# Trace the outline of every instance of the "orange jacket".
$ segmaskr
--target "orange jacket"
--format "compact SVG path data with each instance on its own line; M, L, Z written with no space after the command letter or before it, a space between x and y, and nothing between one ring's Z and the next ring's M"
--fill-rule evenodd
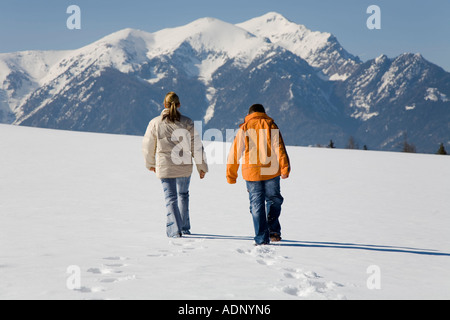
M264 113L255 112L247 116L244 123L240 127L229 153L227 164L227 181L231 184L235 183L238 176L239 163L240 159L242 163L242 174L245 181L258 181L269 180L281 175L289 176L290 170L290 161L280 132L273 119Z

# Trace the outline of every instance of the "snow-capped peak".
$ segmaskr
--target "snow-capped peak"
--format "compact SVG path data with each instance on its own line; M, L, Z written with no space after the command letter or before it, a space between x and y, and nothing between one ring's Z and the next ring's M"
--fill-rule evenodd
M135 29L130 28L127 28L123 29L108 35L96 42L116 43L120 43L122 41L129 39L133 39L140 38L144 39L151 40L152 36L152 34L151 33Z
M87 66L95 62L100 67L112 67L116 68L122 72L129 72L147 60L147 54L149 50L154 42L154 37L152 33L134 29L127 28L111 34L89 45L74 51L71 57L66 58L67 61L74 61L78 60L79 65ZM86 63L79 63L80 60Z
M310 30L303 25L297 24L290 21L279 13L271 12L260 17L254 18L236 25L238 26L260 36L266 37L273 43L278 44L293 52L303 58L308 58L312 52L314 52L326 45L331 35L330 33L322 32L315 32Z
M285 22L292 23L288 19L279 13L277 12L268 12L268 13L254 19L257 20L264 20L267 22L265 23L278 22Z
M259 54L271 46L264 38L258 37L245 30L234 25L215 18L208 17L198 19L186 25L173 28L168 28L152 33L131 29L124 29L107 36L88 46L77 51L77 55L93 56L90 60L104 61L104 64L111 64L121 72L129 72L133 70L133 65L137 66L150 59L164 55L171 55L184 44L188 44L193 50L203 57L199 64L195 67L199 69L198 76L209 78L212 72L229 59L235 59L237 63L245 65L249 63Z
M245 54L251 60L258 50L262 47L267 45L264 40L232 24L210 17L196 20L184 26L162 30L154 33L155 44L154 49L150 51L149 55L152 56L167 52L172 52L184 42L188 42L195 51L199 52L220 52L226 54L229 58L233 58L239 55Z
M214 72L225 63L230 60L234 60L234 63L244 67L248 66L255 58L273 47L273 44L267 42L265 38L255 36L246 30L232 24L213 18L206 17L196 20L184 26L173 28L164 29L153 34L154 43L150 46L147 56L149 59L163 55L171 55L184 45L189 50L193 50L195 54L196 58L186 65L185 69L202 79L206 84L210 81Z
M387 59L388 61L388 57L384 54L381 55L376 58L375 59L375 63L377 64L381 64L385 62Z
M279 13L274 12L270 12L261 16L236 25L256 35L267 38L273 43L282 47L292 52L308 62L312 66L317 68L331 79L336 79L345 80L354 69L354 66L360 62L359 59L351 55L342 48L335 37L331 33L325 32L312 31L303 25L292 22Z

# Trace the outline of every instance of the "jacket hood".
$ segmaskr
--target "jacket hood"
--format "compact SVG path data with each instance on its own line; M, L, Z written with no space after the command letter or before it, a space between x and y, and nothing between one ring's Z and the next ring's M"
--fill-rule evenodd
M246 116L243 124L241 124L241 126L248 122L252 120L261 119L273 120L272 121L274 120L265 113L261 112L255 112L251 114Z

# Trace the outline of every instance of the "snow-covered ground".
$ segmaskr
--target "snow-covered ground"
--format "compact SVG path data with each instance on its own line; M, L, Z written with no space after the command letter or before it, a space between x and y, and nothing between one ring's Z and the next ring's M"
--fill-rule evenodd
M245 186L242 180L236 185L226 184L224 164L212 164L205 181L193 176L191 188L191 218L193 235L180 239L168 239L165 235L165 209L160 182L145 169L141 149L141 137L83 133L0 125L0 299L450 299L450 157L430 155L288 147L293 169L290 179L282 181L282 190L285 200L281 219L284 240L280 244L261 247L253 247L253 229ZM226 152L226 145L210 144L209 152ZM72 289L79 271L81 286L77 291Z

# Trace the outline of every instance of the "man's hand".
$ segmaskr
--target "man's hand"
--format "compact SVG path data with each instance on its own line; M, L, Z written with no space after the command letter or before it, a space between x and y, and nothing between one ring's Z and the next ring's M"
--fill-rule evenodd
M155 173L156 173L156 168L153 167L149 169L151 171Z
M281 177L282 179L286 179L289 178L289 175L286 175L282 174Z
M199 173L200 177L200 179L204 179L204 178L206 174L204 171L200 171Z

